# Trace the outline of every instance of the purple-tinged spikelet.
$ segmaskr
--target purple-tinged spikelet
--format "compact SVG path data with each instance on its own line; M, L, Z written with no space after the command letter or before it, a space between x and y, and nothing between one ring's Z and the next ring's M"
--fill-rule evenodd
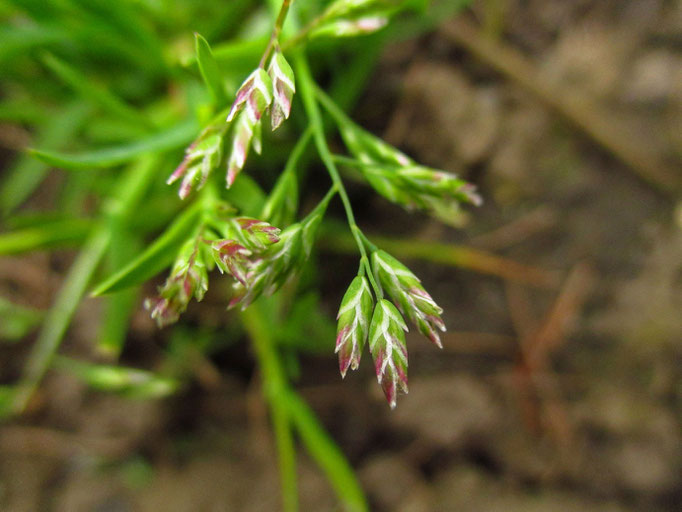
M160 327L176 322L180 314L185 311L189 302L193 297L198 301L202 300L208 288L208 276L206 266L198 244L196 240L189 240L182 250L169 276L163 286L159 288L159 296L145 300L145 308L150 311L152 317Z
M267 223L267 222L258 219L247 217L239 217L234 220L239 227L241 234L250 245L261 250L272 244L279 242L280 229Z
M417 208L428 211L433 215L450 224L457 225L461 219L460 204L466 203L478 206L482 202L474 186L453 174L419 165L406 155L377 137L348 120L338 126L347 147L359 163L358 168L373 188L392 202L399 204L408 209Z
M276 235L280 241L269 245L266 249L259 253L247 272L245 282L236 282L233 287L233 295L229 308L240 306L244 309L261 294L269 295L276 291L294 274L298 271L310 255L318 226L326 210L328 203L332 196L328 195L324 200L299 223L294 224L288 227L280 233L267 233L265 237Z
M288 119L291 109L292 101L295 91L295 81L293 71L281 52L277 50L272 58L268 69L268 73L272 81L274 95L271 111L271 126L273 131L277 129L285 119Z
M435 345L442 348L438 330L445 331L446 329L441 317L442 310L424 289L419 280L408 268L384 251L379 250L372 253L372 262L373 272L383 288L393 301L400 309L417 327L420 332L431 340Z
M326 36L339 37L351 37L365 34L369 34L383 28L388 22L388 16L367 16L354 19L341 19L328 23L313 31L311 35L314 37Z
M381 299L375 307L369 330L369 346L374 362L377 379L391 408L395 408L398 390L408 393L408 380L407 376L408 358L404 332L407 331L407 327L400 313L392 303L385 299Z
M272 82L268 74L261 68L257 68L247 78L240 87L227 117L227 122L231 122L242 109L245 109L252 124L260 121L261 117L272 101Z
M234 240L228 239L213 241L212 245L213 255L217 266L221 273L227 273L231 275L242 284L246 283L247 276L251 263L248 259L253 253L248 249Z
M273 89L272 82L268 74L262 68L258 68L246 79L238 91L234 102L227 117L227 122L231 122L236 119L233 131L231 152L227 162L227 171L226 180L227 188L231 187L237 176L244 166L251 146L259 154L261 150L261 120L263 115L272 103L273 97Z
M388 22L390 15L398 9L395 0L337 0L330 4L320 17L317 25L311 30L310 37L313 38L323 36L336 37L347 37L371 33L385 26Z
M278 228L258 219L247 217L238 217L229 220L226 226L226 232L233 237L213 241L212 246L213 257L220 271L232 275L242 286L247 286L254 267L262 260L261 254L270 246L280 241Z
M244 167L254 133L254 127L245 111L238 116L232 137L232 150L227 162L227 169L226 182L227 188L231 187L242 168Z
M233 295L228 307L232 308L238 305L244 309L263 293L270 294L277 290L290 276L297 268L301 253L301 237L302 231L301 224L294 224L279 234L279 241L269 246L249 261L248 269L243 280L238 280L233 286Z
M353 370L357 369L359 365L363 348L367 338L372 308L374 303L367 278L363 276L356 276L348 288L342 300L337 317L338 322L335 352L338 353L340 372L344 378L349 367Z
M179 196L183 199L187 197L193 189L201 189L206 182L211 171L219 165L222 158L223 144L223 131L212 126L203 132L186 150L185 158L167 180L169 185L183 177L179 191Z

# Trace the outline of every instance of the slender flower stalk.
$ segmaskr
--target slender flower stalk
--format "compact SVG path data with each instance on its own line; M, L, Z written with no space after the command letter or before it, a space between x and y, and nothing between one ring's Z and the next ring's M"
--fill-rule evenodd
M293 0L283 0L281 7L274 25L268 45L261 58L259 65L260 68L264 68L267 61L272 51L279 47L279 40L282 29Z
M370 282L378 298L382 297L382 290L375 281L371 271L366 249L360 230L356 223L351 203L326 140L322 118L315 94L316 86L311 74L310 69L304 54L300 52L296 54L294 63L301 82L301 95L313 132L314 141L321 158L340 197L345 211L348 223L361 255L361 264L365 269Z

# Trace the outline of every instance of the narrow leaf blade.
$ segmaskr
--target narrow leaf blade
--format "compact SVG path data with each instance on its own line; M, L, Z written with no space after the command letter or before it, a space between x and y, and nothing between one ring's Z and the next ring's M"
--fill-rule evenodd
M198 127L194 120L180 123L164 131L159 132L144 139L119 146L105 148L83 153L74 154L46 151L35 149L29 149L30 153L44 162L57 167L70 170L78 170L95 167L103 168L110 167L129 161L140 155L149 153L160 152L181 147L189 143L197 133Z
M145 399L161 398L170 395L178 389L180 383L175 379L162 376L148 371L127 367L97 364L77 360L59 356L55 361L55 367L72 375L84 382L94 389L122 394L130 398Z
M41 226L27 228L0 234L0 255L14 254L36 250L40 250L81 241L85 239L92 226L92 222L85 219L69 219L60 221L48 222Z
M222 75L217 62L214 57L210 46L206 39L199 34L195 32L195 43L198 66L202 77L212 97L214 103L218 106L222 106L228 103L224 88Z
M125 289L143 282L172 264L178 249L192 232L196 229L202 211L197 202L181 214L169 228L139 256L122 269L105 280L96 287L92 293L94 297Z
M85 99L113 115L137 124L141 123L148 126L150 125L149 120L137 111L107 89L95 84L90 77L85 76L77 70L58 58L51 54L45 54L42 59L45 65L66 84L73 89Z

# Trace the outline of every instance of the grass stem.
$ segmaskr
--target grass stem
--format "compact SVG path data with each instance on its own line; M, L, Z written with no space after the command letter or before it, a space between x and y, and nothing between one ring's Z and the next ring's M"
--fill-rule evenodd
M356 222L348 195L335 163L334 158L327 144L321 113L315 95L316 86L306 58L302 51L298 51L293 57L304 106L312 128L315 143L321 159L337 189L342 202L350 229L361 255L361 269L363 268L379 300L383 297L382 291L375 280L371 270L364 242L360 235L361 231Z

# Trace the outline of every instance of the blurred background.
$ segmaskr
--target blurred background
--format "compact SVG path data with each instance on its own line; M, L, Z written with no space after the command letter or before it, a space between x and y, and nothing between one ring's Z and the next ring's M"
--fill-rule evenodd
M680 511L682 507L682 197L682 2L678 0L476 0L456 18L446 19L433 31L387 46L352 114L356 121L427 165L456 172L477 184L485 205L469 212L460 230L392 206L359 183L350 187L362 229L413 246L440 243L429 258L404 258L444 310L447 327L441 352L410 331L410 394L400 397L395 412L386 406L369 363L341 382L331 340L324 341L329 350L306 353L298 360L296 385L353 464L375 511L524 511ZM0 426L0 509L8 511L278 511L279 483L267 412L248 342L227 343L208 356L193 352L188 386L164 400L135 400L91 390L68 374L50 373L25 414ZM224 297L210 295L175 328L158 331L141 306L136 309L122 359L129 366L148 367L166 362L167 348L182 339L203 340L224 329ZM0 297L37 309L49 308L74 252L62 250L0 258ZM318 253L320 303L330 323L358 259L324 238ZM316 466L302 452L299 459L301 510L338 511L334 494ZM88 354L102 308L96 299L83 302L64 342L71 354ZM16 123L0 123L0 166L12 163L16 149L33 144L33 135ZM0 375L4 382L15 375L31 342L0 343ZM36 197L49 195L49 178ZM455 265L437 263L438 254Z

